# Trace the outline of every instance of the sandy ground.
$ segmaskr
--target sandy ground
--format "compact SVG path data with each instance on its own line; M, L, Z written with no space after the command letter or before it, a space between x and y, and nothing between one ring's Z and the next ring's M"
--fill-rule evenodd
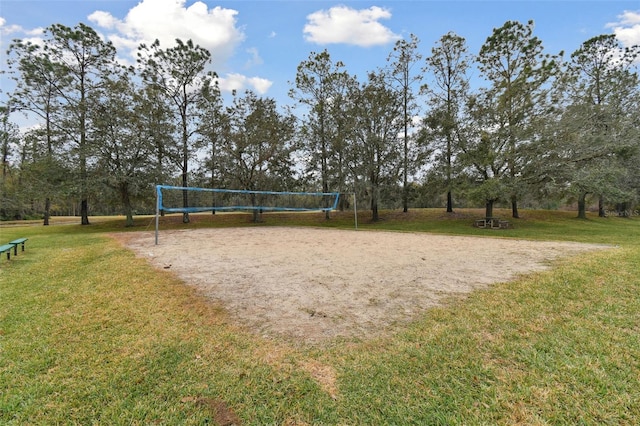
M169 270L213 300L222 304L233 320L262 335L299 339L307 343L319 343L336 337L365 338L380 334L410 320L452 295L467 293L494 283L509 281L519 274L546 269L553 260L589 250L603 249L602 246L562 242L538 242L494 238L458 237L429 234L316 229L312 228L250 227L178 231L161 231L157 247L153 232L120 234L116 237L138 255L147 258L155 266Z

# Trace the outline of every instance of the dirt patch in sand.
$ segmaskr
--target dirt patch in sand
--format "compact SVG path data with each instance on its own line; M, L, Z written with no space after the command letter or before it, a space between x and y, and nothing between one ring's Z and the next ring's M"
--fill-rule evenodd
M318 343L337 337L371 337L414 318L417 314L439 304L448 296L467 293L494 283L509 281L519 274L546 269L552 260L586 251L600 249L605 246L564 242L540 242L506 239L437 235L433 234L275 227L238 228L162 231L156 246L153 232L116 234L116 238L138 255L146 258L157 267L169 270L213 300L222 304L232 319L262 335L300 339L308 343Z

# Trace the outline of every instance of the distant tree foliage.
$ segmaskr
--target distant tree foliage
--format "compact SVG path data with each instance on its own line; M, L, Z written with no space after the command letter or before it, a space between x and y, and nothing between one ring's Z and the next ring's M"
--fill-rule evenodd
M423 86L421 90L427 95L428 112L424 120L421 139L424 145L430 145L435 155L431 161L435 164L431 174L433 177L442 176L447 195L446 208L447 213L453 213L453 189L456 179L462 171L460 163L460 155L464 140L465 114L465 106L469 99L469 73L471 65L471 59L465 39L453 33L446 33L431 50L431 55L426 59L423 71L431 76L431 84Z
M41 44L14 39L6 55L8 71L16 86L0 107L0 153L3 161L0 185L0 219L42 218L46 226L51 215L78 215L82 224L89 224L89 214L124 214L127 225L133 225L135 213L154 213L154 185L203 186L235 189L342 192L340 208L347 208L351 192L370 209L375 222L384 208L439 207L452 214L455 207L485 207L485 215L492 218L495 206L510 206L513 218L519 218L519 207L575 206L581 219L596 204L600 215L629 213L640 198L640 80L638 76L639 46L623 46L612 33L585 40L570 56L546 53L532 22L508 21L491 32L478 52L470 52L464 37L446 32L425 55L414 34L390 47L386 65L359 78L349 73L346 62L334 59L328 50L313 52L297 66L289 93L294 105L278 105L274 99L249 92L223 97L211 66L211 53L189 40L177 40L172 46L140 45L137 65L125 68L118 62L116 48L83 23L71 28L56 23L45 29ZM11 118L24 113L39 123L30 129L19 129ZM185 190L182 203L190 203Z
M294 150L295 119L292 115L278 113L274 99L257 97L253 92L247 91L244 96L235 98L233 106L228 108L228 125L223 130L220 147L220 155L224 173L233 182L235 189L271 191L289 191L292 178L293 167L292 154ZM258 211L253 209L254 221L258 221Z
M568 137L562 146L568 174L568 186L578 200L579 217L584 218L586 214L586 197L591 193L599 197L599 215L605 216L604 200L608 198L616 204L633 199L637 194L626 182L629 158L638 154L640 130L637 126L638 102L640 91L638 75L634 69L634 64L640 54L640 46L622 48L614 35L602 35L587 40L571 56L567 69L566 89L567 103L561 124Z
M153 88L155 93L161 97L167 104L168 110L172 112L175 120L178 124L176 138L180 141L176 149L170 150L170 158L178 165L181 171L181 185L186 188L189 184L189 165L194 158L198 147L198 140L194 136L198 131L199 114L197 108L203 96L203 91L208 89L216 75L204 71L211 58L211 54L207 50L196 45L190 40L184 42L178 39L175 47L161 48L158 39L151 46L141 45L138 53L139 71L145 83ZM184 207L188 206L188 193L184 190L183 197ZM189 213L185 212L183 216L183 223L189 223Z
M402 156L402 207L404 212L408 212L409 194L409 176L415 169L417 151L410 139L410 131L412 127L412 119L417 113L419 106L416 101L416 92L413 87L421 82L423 75L415 72L423 56L418 51L419 39L412 33L407 40L398 40L387 59L390 64L388 70L385 70L392 87L397 91L402 103L403 147Z
M515 21L507 21L502 27L494 29L493 33L482 46L477 58L479 69L489 86L481 90L476 100L483 105L476 109L476 114L482 114L480 126L484 128L483 137L490 138L496 154L496 161L503 161L500 172L491 178L501 180L512 206L512 218L518 218L518 198L526 188L526 180L523 171L530 160L526 155L526 146L530 141L535 117L546 102L549 79L555 75L557 57L545 54L541 40L533 35L534 25L532 20L525 25Z
M47 127L54 126L61 135L67 148L68 159L77 166L75 194L80 198L80 208L81 224L89 225L89 209L88 202L90 194L89 153L90 145L94 143L88 136L93 124L91 119L96 106L91 99L97 99L112 69L117 66L115 60L116 48L109 42L105 42L90 26L80 23L74 29L59 24L55 24L45 29L43 46L37 46L17 40L10 48L10 53L18 56L12 63L17 66L18 91L14 99L19 103L26 99L24 108L44 117ZM51 115L54 108L59 110L54 119ZM51 132L45 136L50 145Z
M294 86L290 91L290 97L303 106L301 136L306 165L306 171L315 177L319 173L321 191L326 192L335 191L342 192L345 188L346 170L345 155L345 133L349 132L349 117L344 113L350 102L346 95L356 80L343 69L345 64L340 61L333 63L328 50L318 53L312 52L309 57L298 66ZM325 217L329 219L329 210Z
M402 174L404 168L403 161L403 139L401 135L404 126L403 113L403 98L396 96L396 92L385 84L384 75L372 73L369 77L369 81L352 94L353 100L353 109L348 112L355 118L351 140L351 159L350 163L354 178L369 196L369 200L373 221L379 220L379 207L381 203L381 191L383 187L395 184Z

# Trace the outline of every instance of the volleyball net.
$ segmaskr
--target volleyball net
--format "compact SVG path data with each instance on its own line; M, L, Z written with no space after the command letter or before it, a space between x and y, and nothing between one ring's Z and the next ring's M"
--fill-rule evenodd
M183 187L164 185L156 185L157 204L156 213L156 245L158 240L159 217L161 213L193 213L211 211L222 211L235 212L241 211L276 212L332 211L336 209L339 201L340 194L336 192L292 192L270 191L242 190L210 188Z

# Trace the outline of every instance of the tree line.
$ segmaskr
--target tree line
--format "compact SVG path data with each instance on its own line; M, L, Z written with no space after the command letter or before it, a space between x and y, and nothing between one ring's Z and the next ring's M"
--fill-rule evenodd
M455 206L484 206L490 218L495 204L509 205L515 219L522 205L551 208L576 202L579 217L585 217L587 206L597 200L601 216L613 208L623 212L631 211L640 193L640 89L637 68L640 46L623 47L613 34L587 39L570 55L546 53L542 41L534 35L534 22L509 21L493 31L476 54L470 54L466 39L450 31L434 43L428 55L422 54L417 36L397 41L382 67L368 72L364 81L349 73L344 62L332 60L329 51L313 52L299 65L289 93L293 105L278 105L274 99L246 91L225 102L217 84L217 75L209 70L211 53L189 40L167 47L155 43L139 46L136 66L122 66L116 59L116 48L84 23L72 28L57 24L46 28L41 45L15 39L7 52L8 69L16 87L0 108L2 164L0 216L4 219L43 217L45 226L53 213L79 215L83 224L89 224L89 214L124 213L131 225L134 213L154 212L154 184L254 190L311 191L354 193L371 208L372 220L379 220L379 208L442 207L452 213ZM21 133L10 117L17 110L38 117L39 125Z

